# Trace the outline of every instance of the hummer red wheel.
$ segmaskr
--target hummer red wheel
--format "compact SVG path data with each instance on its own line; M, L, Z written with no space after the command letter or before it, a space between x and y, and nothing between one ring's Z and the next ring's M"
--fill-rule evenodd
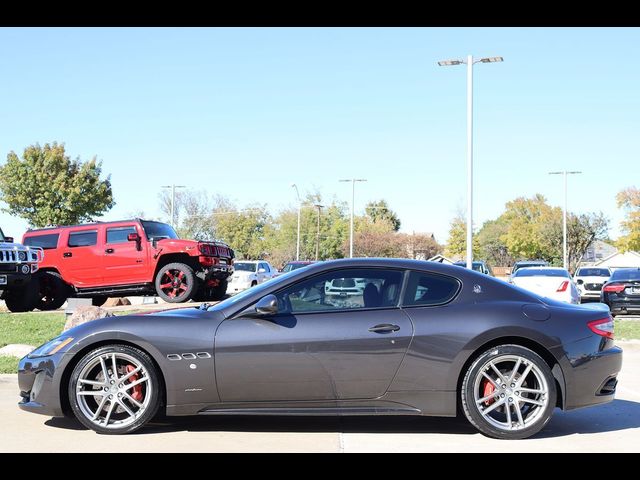
M185 302L192 298L197 290L196 278L192 268L188 265L180 263L171 263L160 269L156 277L155 283L157 294L164 300L171 303L176 303Z

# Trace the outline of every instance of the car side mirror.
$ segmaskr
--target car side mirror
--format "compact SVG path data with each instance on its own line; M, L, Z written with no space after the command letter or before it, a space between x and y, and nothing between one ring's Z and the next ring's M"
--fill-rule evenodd
M133 241L137 242L140 241L140 235L137 233L130 233L129 235L128 233L127 240L129 241Z
M5 237L5 242L8 243L13 243L14 241L14 237Z
M261 269L258 269L258 273L266 273L266 269L263 268L259 268Z
M256 303L255 308L255 313L260 316L273 315L278 314L278 304L277 299L274 294L269 294L262 298Z

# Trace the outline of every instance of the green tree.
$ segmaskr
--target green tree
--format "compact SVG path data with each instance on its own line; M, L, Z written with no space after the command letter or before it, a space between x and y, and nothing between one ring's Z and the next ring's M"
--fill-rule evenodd
M66 155L64 145L53 142L42 147L38 144L26 147L21 158L12 151L7 156L7 162L0 169L0 188L2 199L8 206L2 209L10 214L26 219L31 227L42 227L55 224L66 225L90 221L106 212L114 206L110 176L101 181L102 163L94 159L84 162L77 158L73 161Z
M449 235L445 249L445 255L455 258L466 256L466 220L461 212L458 212L451 222L450 226ZM473 234L472 247L474 258L477 258L479 254L479 246L477 236Z
M399 231L401 225L401 221L395 212L391 210L385 200L380 200L378 201L370 201L365 207L365 214L375 223L379 221L385 221L391 224L394 231Z
M501 217L499 219L486 221L476 236L478 244L478 258L484 260L493 266L508 266L513 264L513 258L509 253L507 245L500 238L507 233L508 225Z
M617 206L625 211L625 218L621 223L621 229L623 234L616 243L617 247L624 251L640 251L640 189L633 186L619 192L616 197Z
M227 207L215 209L212 213L215 219L215 234L217 238L225 242L235 250L237 258L253 259L264 258L266 254L265 228L270 222L270 216L265 205L255 204L241 210Z

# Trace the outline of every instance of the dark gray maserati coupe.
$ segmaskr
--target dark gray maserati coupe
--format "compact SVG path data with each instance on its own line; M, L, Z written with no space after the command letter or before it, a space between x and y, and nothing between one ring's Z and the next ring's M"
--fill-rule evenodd
M75 415L81 423L102 434L130 433L146 424L160 410L169 415L223 414L254 415L413 415L454 416L461 413L486 436L509 439L529 437L544 428L556 406L566 410L609 402L614 396L623 353L613 342L613 322L608 311L565 304L546 299L491 277L464 268L423 261L392 259L353 259L319 263L288 273L213 306L107 318L73 328L24 357L19 364L20 409L52 416Z

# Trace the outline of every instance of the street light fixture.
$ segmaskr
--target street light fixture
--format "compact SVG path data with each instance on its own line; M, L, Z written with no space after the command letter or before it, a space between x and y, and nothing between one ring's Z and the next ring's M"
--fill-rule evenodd
M301 210L302 202L301 202L297 185L295 183L291 185L295 190L298 203L297 222L297 231L296 254L296 261L300 260L299 259L300 251L300 236L301 214Z
M473 65L476 63L487 63L502 62L504 57L485 57L474 60L473 55L468 55L466 60L458 59L451 59L437 62L439 66L454 66L463 64L467 64L467 172L467 215L466 250L466 268L472 269L473 254L472 252L473 204Z
M175 215L174 217L175 209L175 192L176 188L186 188L186 186L172 184L174 185L169 185L161 186L161 188L170 188L171 190L171 226L175 228Z
M563 219L563 268L568 269L567 242L567 175L574 174L581 174L581 171L563 171L548 172L551 175L563 175L564 179L564 196Z
M353 258L353 249L354 219L354 208L355 186L355 182L366 182L366 179L358 179L355 178L351 179L342 179L338 182L352 182L352 193L351 206L350 229L350 258Z
M314 208L315 207L318 209L317 222L317 228L316 245L315 260L318 261L319 255L319 249L320 227L320 217L321 209L325 207L324 206L320 204L314 204Z

